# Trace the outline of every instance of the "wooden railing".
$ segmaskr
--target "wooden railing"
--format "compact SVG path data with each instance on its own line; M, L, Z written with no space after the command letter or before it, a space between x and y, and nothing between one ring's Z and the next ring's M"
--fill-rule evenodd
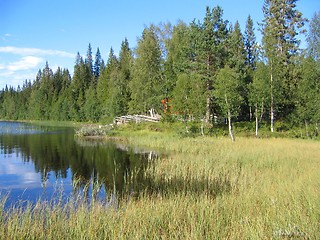
M132 122L138 123L146 121L151 122L159 122L160 120L160 116L155 116L153 117L145 115L125 115L127 116L122 116L114 118L114 124L118 125L119 124L123 124L127 123Z

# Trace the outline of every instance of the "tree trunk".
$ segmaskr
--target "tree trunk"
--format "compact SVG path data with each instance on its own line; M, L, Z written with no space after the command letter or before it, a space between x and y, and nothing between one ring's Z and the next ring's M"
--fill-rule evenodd
M185 125L186 133L189 133L188 127L188 123L186 114L184 115L184 119Z
M212 99L211 97L207 97L206 108L206 123L209 123L210 121L211 114L212 110L211 111L212 103Z
M201 122L201 135L204 136L204 132L203 119Z
M305 124L306 134L307 138L309 138L308 123L308 122L309 121L305 120Z
M259 123L258 114L258 110L256 106L255 113L255 117L256 119L255 124L256 122L255 127L255 134L257 138L258 136L258 131Z
M261 109L260 120L259 121L261 122L263 117L264 111L264 103L263 101L261 105Z
M274 104L273 87L273 76L271 72L270 79L271 88L270 95L270 123L271 131L273 134L274 130ZM272 72L272 69L271 70Z
M232 130L231 115L230 111L228 111L228 122L229 134L232 141L233 143L235 140Z

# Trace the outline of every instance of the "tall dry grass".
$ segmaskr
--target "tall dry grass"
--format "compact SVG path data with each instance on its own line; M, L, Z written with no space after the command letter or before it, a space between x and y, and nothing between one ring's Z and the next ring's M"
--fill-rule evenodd
M141 130L121 135L127 138L127 143L166 150L165 157L154 160L145 173L145 178L148 184L142 185L139 192L133 193L134 197L124 196L118 205L106 205L94 201L90 206L72 200L66 205L51 206L39 202L36 207L30 207L24 210L13 208L6 211L0 210L2 217L0 221L0 238L5 239L146 239L314 239L320 238L320 176L319 172L320 160L320 142L304 140L238 138L234 144L227 138L198 137L194 138L179 138L175 135Z

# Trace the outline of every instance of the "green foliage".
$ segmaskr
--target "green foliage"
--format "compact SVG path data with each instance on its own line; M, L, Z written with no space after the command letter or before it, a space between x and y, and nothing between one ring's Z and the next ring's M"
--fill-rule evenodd
M268 77L269 75L267 66L262 62L258 62L256 67L256 71L254 73L253 81L249 86L249 103L251 107L254 107L256 117L258 117L262 115L269 104L270 88L269 78Z
M101 115L96 92L96 89L94 85L91 85L87 90L85 94L86 101L85 102L84 107L83 105L84 113L85 115L87 120L90 120L94 122L98 122Z
M243 35L238 22L233 25L223 18L223 9L218 6L206 8L202 19L187 23L180 21L175 25L168 23L145 27L134 51L130 48L127 38L122 42L119 54L115 54L111 48L105 65L98 47L94 59L90 43L85 56L77 54L72 78L67 69L58 68L54 73L47 63L37 74L34 81L26 81L21 88L15 89L9 86L0 92L0 119L25 119L54 120L111 123L116 116L134 113L146 114L152 107L159 115L163 110L162 99L169 99L173 111L183 115L182 119L205 119L208 124L219 122L229 109L237 122L252 120L252 114L259 116L259 121L265 121L267 117L271 119L284 120L292 119L296 125L306 124L316 126L320 117L318 104L319 100L318 87L313 86L318 79L319 65L303 59L299 51L299 43L298 34L303 33L305 20L296 8L296 0L285 1L265 0L263 10L265 18L260 26L263 34L261 48L259 48L254 33L254 20L248 17ZM318 30L317 23L319 14L316 13L310 24L308 39L310 54L317 63L316 52ZM172 115L167 121L180 121L181 117ZM224 93L229 93L227 105ZM225 82L230 90L223 86Z
M278 115L278 118L283 116L284 117L292 112L294 84L296 80L292 70L295 57L297 56L300 42L297 37L297 35L305 31L303 27L306 20L302 17L302 13L296 9L296 4L297 0L290 0L290 5L284 0L279 1L273 0L266 0L263 7L264 16L265 18L262 24L262 29L263 37L262 41L265 54L268 64L270 77L271 91L270 90L271 109L272 115Z
M161 101L165 96L165 92L164 88L165 84L162 73L161 58L161 52L159 43L159 39L155 33L155 28L152 24L149 28L145 28L143 32L142 36L138 41L138 45L136 49L136 58L133 66L132 75L132 79L129 84L131 92L131 100L129 104L129 112L134 113L140 113L144 114L150 109L160 110Z
M184 120L188 116L192 116L198 119L204 115L205 111L205 103L204 92L203 81L199 75L191 74L179 74L177 80L176 85L173 91L174 98L172 101L172 112L179 115L183 116Z
M257 48L256 37L254 32L254 28L253 21L250 15L249 15L247 19L245 32L244 41L246 53L246 64L249 68L254 69L255 69L258 56L258 52Z
M240 111L240 107L242 103L243 99L240 91L242 83L241 75L233 69L227 66L220 70L217 75L215 89L214 93L217 99L218 103L222 110L223 116L227 118L229 112L231 115L231 117L237 117Z
M320 98L320 73L319 62L317 62L311 57L302 59L301 70L301 77L298 82L297 86L296 97L296 113L297 119L299 123L305 125L306 131L306 135L309 136L309 132L308 127L309 124L318 124L320 121L320 104L319 106Z

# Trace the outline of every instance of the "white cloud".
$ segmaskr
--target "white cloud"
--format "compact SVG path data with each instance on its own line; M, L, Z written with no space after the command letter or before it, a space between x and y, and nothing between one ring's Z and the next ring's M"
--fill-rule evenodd
M27 57L23 57L19 60L15 62L9 63L6 67L7 70L11 71L15 71L26 70L31 69L37 67L42 61L43 63L43 59L38 57L30 56L25 56Z
M75 58L75 54L64 51L47 49L31 48L23 48L8 46L4 46L6 47L0 47L0 52L4 53L8 53L20 55L26 56L24 55L30 55L34 56L39 55L44 55L57 56L71 58Z
M1 40L5 41L9 40L7 39L13 36L9 33L7 33L5 34L4 35L0 37Z
M75 59L75 54L63 51L57 50L48 49L32 48L16 47L12 46L0 46L0 89L6 86L5 85L17 87L19 85L21 86L26 79L31 80L35 78L38 69L40 69L42 64L44 65L45 61L48 61L50 63L51 69L57 69L58 64L70 62L70 59ZM0 38L1 41L1 35Z
M0 77L8 77L12 75L13 74L15 73L12 71L6 71L4 72L0 72ZM5 69L6 69L6 67L2 68Z

